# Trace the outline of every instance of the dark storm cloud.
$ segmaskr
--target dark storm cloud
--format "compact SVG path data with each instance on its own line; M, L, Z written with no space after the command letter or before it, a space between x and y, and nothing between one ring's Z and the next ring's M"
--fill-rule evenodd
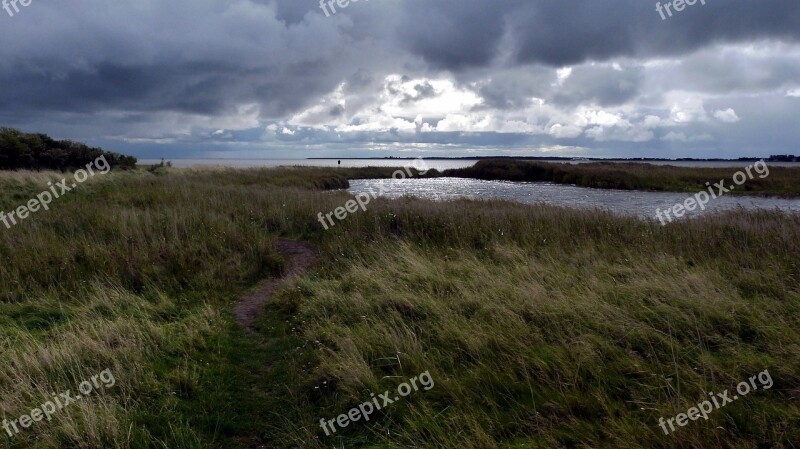
M618 106L631 100L639 94L644 75L642 68L615 68L608 66L582 66L573 70L569 76L563 82L558 89L554 89L548 98L555 104L573 106L583 103L592 103L602 106Z
M309 11L309 5L313 5L313 2L299 1L291 1L281 0L274 2L276 9L276 15L277 19L284 22L289 25L295 25L302 21L304 17ZM254 3L269 4L271 0L259 0Z
M420 101L424 99L436 97L437 93L434 87L427 81L414 85L414 94L403 94L403 98L401 101L401 105L406 105L414 103Z
M677 68L668 69L658 80L663 88L680 88L713 93L754 92L792 87L800 78L800 58L791 58L776 52L743 55L742 53L733 51L717 51L705 50L685 57Z
M78 0L68 5L61 3L35 3L14 17L1 16L0 41L0 108L5 112L13 108L16 114L58 112L90 112L104 110L147 112L170 111L203 115L218 115L242 103L258 103L263 117L280 117L306 106L319 96L329 92L361 66L381 65L382 57L369 58L368 54L378 52L352 40L340 22L327 19L300 2L245 1L217 3L203 0L164 3L145 0L127 10L125 4L114 4L113 9L96 0ZM133 11L138 17L127 17Z
M663 20L655 9L655 1L629 0L575 0L566 9L562 1L545 0L530 3L526 15L522 14L515 30L519 37L518 58L522 61L534 61L557 65L575 64L589 59L602 60L618 56L646 56L682 54L715 42L741 42L756 38L773 38L797 41L800 36L800 8L795 0L706 0L706 6L699 2Z
M140 20L117 28L114 24L126 21L123 6L104 14L95 1L73 2L86 14L66 13L65 4L37 4L14 17L4 17L3 40L0 100L2 107L80 111L107 108L147 111L171 110L210 115L242 101L260 102L265 117L276 117L298 110L367 66L380 70L382 61L370 62L376 55L362 50L387 51L383 58L400 56L405 49L421 57L433 67L459 71L470 67L489 66L506 52L511 52L518 63L538 62L557 66L620 56L675 54L720 41L741 41L753 38L797 39L800 34L800 8L795 0L706 0L663 22L654 9L654 2L638 0L535 0L409 0L397 3L353 3L337 17L325 18L317 9L317 2L293 0L242 2L265 19L251 18L238 26L225 20L230 11L206 1L175 1L169 10L159 11L156 3L146 2L159 17L156 21ZM560 94L555 101L576 102L586 92L603 105L623 101L633 94L635 79L627 84L607 83L600 93L590 86ZM512 108L525 99L508 98L488 85L484 90L490 103ZM371 41L377 39L389 45L358 50L355 37L371 26L380 31L362 38ZM47 20L57 20L62 13L72 19L43 32L32 29L33 23L47 30ZM182 12L188 19L207 14L198 24L176 20ZM174 13L174 26L164 15ZM532 91L536 88L522 85L521 90ZM248 11L237 12L245 19Z
M120 109L128 109L157 111L165 108L192 113L211 114L219 112L223 107L225 86L230 84L232 77L226 75L226 70L213 64L190 63L185 66L124 66L117 63L97 62L90 71L80 70L69 71L54 80L46 74L19 70L3 78L4 85L14 85L13 89L2 90L0 97L5 104L16 104L20 108L37 108L79 112L90 111L110 105ZM233 70L228 68L228 75Z
M753 140L759 129L773 130L779 114L795 111L796 100L777 94L758 103L764 115L747 115L746 94L797 89L800 78L800 64L775 52L731 50L724 54L708 53L721 44L785 45L789 52L800 39L800 8L796 0L706 0L662 21L652 0L379 0L355 2L328 18L320 11L318 0L192 0L113 2L97 0L43 1L34 2L12 18L0 10L0 123L71 138L180 139L192 142L240 139L256 142L268 124L277 124L276 140L319 144L347 139L394 142L515 145L528 142L516 131L528 125L543 129L567 123L579 107L630 107L635 121L643 116L643 102L665 119L670 113L665 94L677 90L710 95L743 94L740 100L708 106L708 113L733 108L742 116L736 135ZM426 106L450 111L435 100L446 93L432 80L453 79L457 88L480 96L480 103L453 114L490 114L519 123L512 134L398 132L393 118L413 122L415 115L444 117L451 112L428 113ZM363 125L376 116L392 131L350 134L331 131L337 124ZM318 112L306 114L315 127L332 126L326 130L283 129L292 117L320 104ZM532 138L535 142L589 145L586 135L567 140L544 136ZM414 109L415 113L386 117L385 104ZM666 56L679 60L663 67L644 67L645 61ZM785 143L795 136L785 129L774 141ZM555 69L572 65L569 75L557 79ZM541 101L554 109L531 112ZM463 123L481 123L481 118L468 117ZM414 80L411 90L399 85ZM701 129L685 135L704 134Z
M434 65L455 70L472 66L486 65L505 50L502 44L509 44L514 52L515 61L521 63L541 63L554 66L574 65L589 60L603 61L614 57L670 55L682 54L713 43L726 42L745 42L753 39L768 38L797 41L800 37L800 8L796 0L707 0L704 7L699 1L664 21L655 9L656 1L644 0L537 0L533 1L461 0L410 0L403 3L409 28L403 33L410 49Z
M480 108L494 108L504 110L509 110L525 108L532 104L531 97L544 98L551 89L550 85L556 80L553 71L538 67L527 67L521 69L504 71L493 73L481 71L471 75L475 78L462 77L461 81L467 83L477 80L478 84L477 90L484 100L484 104Z
M410 0L402 3L404 12L402 30L399 34L406 47L436 67L456 70L467 67L488 65L497 55L500 43L504 33L505 17L508 13L507 7L514 9L522 1L512 0L505 2L485 0L470 1L458 0Z
M344 106L340 105L336 105L330 109L329 113L331 117L339 117L344 115L345 111L345 110Z
M521 67L494 73L490 75L480 72L472 77L461 77L462 83L469 83L475 78L480 79L485 78L489 81L480 81L476 89L485 102L474 109L492 109L511 110L529 107L535 98L557 105L573 107L583 103L590 103L602 106L618 106L634 99L643 92L645 76L643 67L633 65L615 66L608 64L580 65L570 70L564 80L559 80L556 71L546 67Z

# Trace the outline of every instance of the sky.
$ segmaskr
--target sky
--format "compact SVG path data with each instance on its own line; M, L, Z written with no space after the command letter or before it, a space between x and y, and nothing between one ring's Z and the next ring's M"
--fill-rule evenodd
M0 125L80 141L143 158L257 158L471 156L502 155L580 157L737 157L800 153L800 3L796 0L695 0L694 4L632 0L361 0L357 2L306 0L23 0L0 0L7 9L0 9Z

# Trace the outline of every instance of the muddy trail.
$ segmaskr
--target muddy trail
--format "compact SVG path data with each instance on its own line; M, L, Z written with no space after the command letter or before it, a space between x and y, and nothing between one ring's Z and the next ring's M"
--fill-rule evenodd
M288 240L283 238L277 238L272 245L287 259L287 264L280 276L261 285L241 299L234 309L234 315L238 323L249 328L262 312L265 304L277 290L287 283L291 282L306 273L315 262L318 256L316 248L306 243Z

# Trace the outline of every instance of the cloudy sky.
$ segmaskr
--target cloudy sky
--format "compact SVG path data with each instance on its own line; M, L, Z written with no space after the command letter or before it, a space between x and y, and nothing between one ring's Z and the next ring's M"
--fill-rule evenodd
M334 2L323 10L317 0L33 0L30 5L0 11L0 124L82 141L142 157L300 158L305 157L526 155L604 157L732 157L800 153L800 3L796 0L704 0L663 19L652 0L361 0L341 8Z

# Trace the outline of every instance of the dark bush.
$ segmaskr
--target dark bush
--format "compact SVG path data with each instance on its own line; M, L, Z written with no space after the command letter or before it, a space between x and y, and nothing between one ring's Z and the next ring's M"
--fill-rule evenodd
M57 141L44 134L28 134L12 128L0 128L0 170L17 169L41 170L45 169L65 171L84 167L90 162L103 155L112 168L131 169L136 167L137 159L133 157L105 151L99 148L93 148L84 144L67 140Z

